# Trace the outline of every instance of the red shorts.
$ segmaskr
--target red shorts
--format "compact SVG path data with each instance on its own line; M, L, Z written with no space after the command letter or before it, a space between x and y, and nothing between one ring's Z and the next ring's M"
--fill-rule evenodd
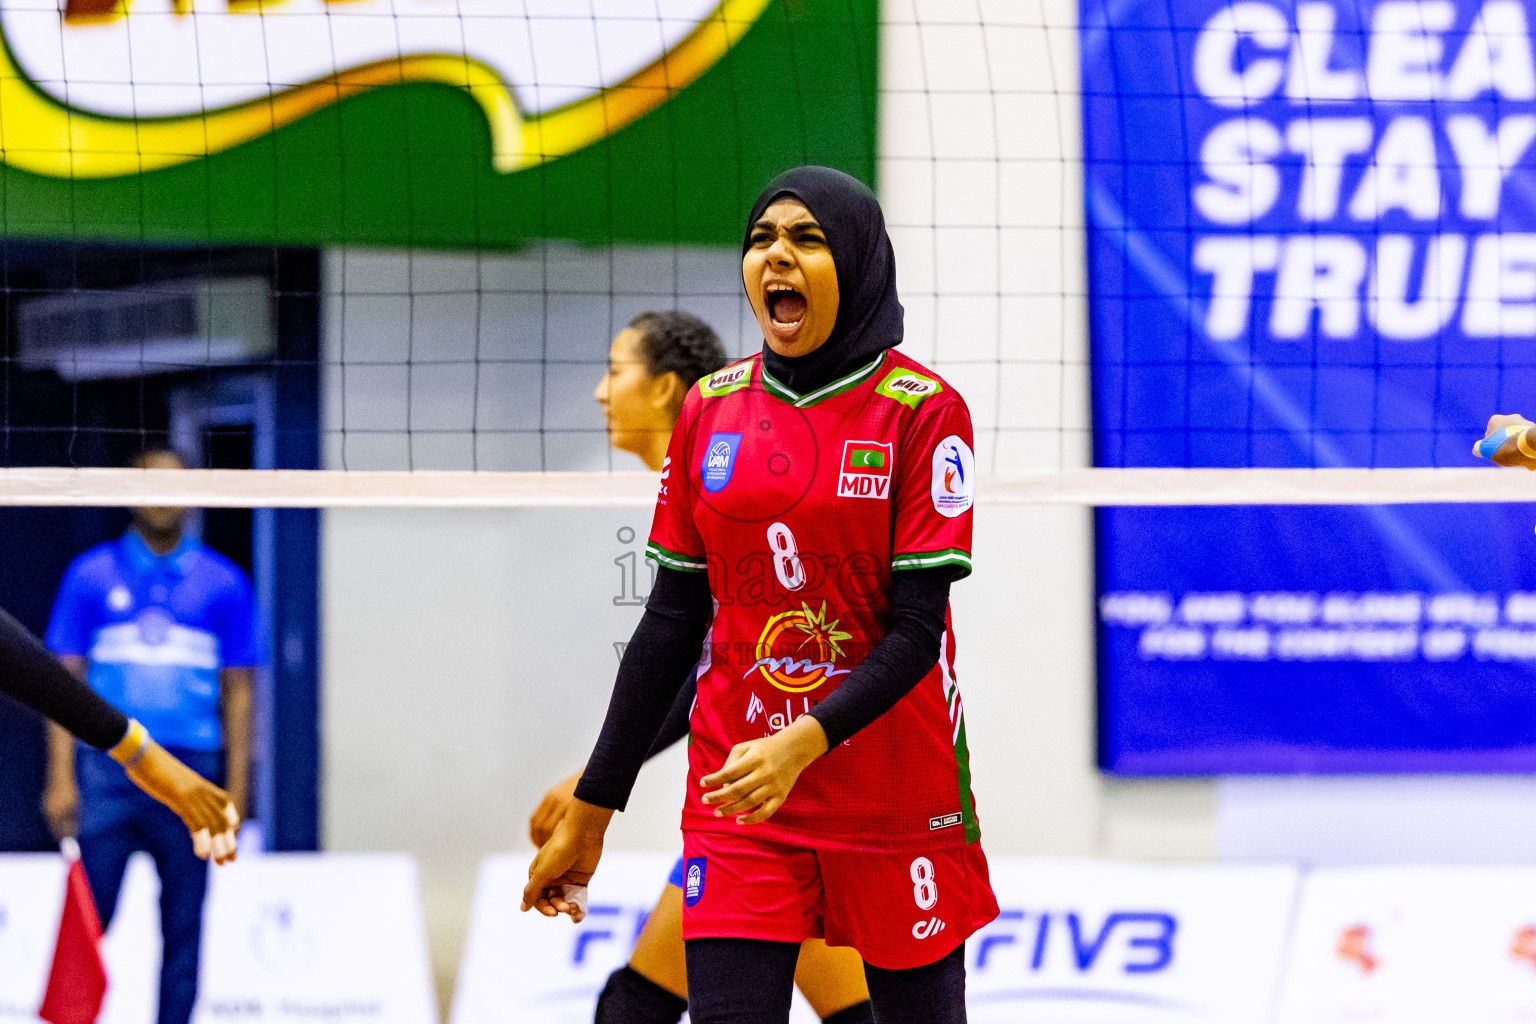
M887 854L794 847L734 834L685 832L683 938L742 938L792 942L821 937L831 946L853 946L868 964L887 969L905 969L933 963L957 948L967 937L998 915L998 905L990 886L986 860L979 843L922 853Z

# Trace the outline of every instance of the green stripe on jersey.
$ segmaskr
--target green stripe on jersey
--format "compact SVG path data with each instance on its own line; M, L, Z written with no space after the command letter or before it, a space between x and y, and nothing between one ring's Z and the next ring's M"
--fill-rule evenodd
M929 552L912 552L896 554L892 559L892 568L896 570L930 568L950 564L960 570L957 580L969 575L973 567L970 553L958 548Z
M694 557L680 554L670 551L653 542L648 542L646 548L646 555L660 565L666 567L681 571L694 572L705 572L708 568L707 562Z
M954 747L957 769L959 793L966 843L971 844L979 841L980 836L979 822L975 813L971 785L971 774L963 711Z

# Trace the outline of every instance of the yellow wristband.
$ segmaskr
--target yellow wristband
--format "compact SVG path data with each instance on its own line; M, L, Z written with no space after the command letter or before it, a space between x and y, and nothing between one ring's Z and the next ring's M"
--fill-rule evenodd
M1532 459L1536 459L1536 450L1531 447L1527 440L1527 435L1532 428L1528 426L1515 435L1518 447L1521 453Z
M135 719L130 719L127 733L119 743L108 751L109 755L125 767L132 766L142 755L150 740L147 729Z

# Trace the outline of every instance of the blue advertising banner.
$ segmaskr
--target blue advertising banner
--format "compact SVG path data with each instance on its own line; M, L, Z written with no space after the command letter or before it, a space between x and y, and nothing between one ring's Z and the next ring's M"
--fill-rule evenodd
M1536 409L1536 65L1530 31L1536 11L1517 0L1305 0L1083 0L1081 14L1085 173L1097 465L1113 466L1290 467L1474 465L1470 447L1491 413ZM1365 508L1101 509L1098 517L1102 767L1129 774L1301 771L1533 770L1536 758L1536 508L1424 505Z

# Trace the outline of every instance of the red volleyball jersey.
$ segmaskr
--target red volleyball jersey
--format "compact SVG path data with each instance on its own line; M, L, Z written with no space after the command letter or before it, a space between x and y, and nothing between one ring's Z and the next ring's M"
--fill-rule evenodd
M686 831L744 831L703 804L699 779L720 769L734 744L778 732L828 696L887 631L892 571L949 565L969 574L975 470L969 412L961 396L935 374L893 350L812 394L797 395L766 373L758 355L727 367L690 389L669 446L648 552L660 565L683 571L707 571L716 608L698 674L698 697L691 716L690 779L682 820ZM980 837L971 794L962 707L953 672L954 641L947 614L939 664L890 711L808 767L775 817L743 830L760 838L816 848L888 851L963 845Z

